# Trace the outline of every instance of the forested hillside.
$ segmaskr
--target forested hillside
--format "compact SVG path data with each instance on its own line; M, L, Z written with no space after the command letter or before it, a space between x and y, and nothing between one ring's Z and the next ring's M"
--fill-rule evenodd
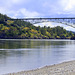
M5 19L12 19L8 17L8 16L0 14L0 38L3 39L7 39L5 38L10 39L52 39L50 38L55 39L67 39L73 37L74 37L74 33L66 31L67 30L63 29L63 27L58 26L53 28L47 27L46 26L42 27L39 26L37 27L28 22L23 21L19 20L16 20L12 21L14 20L9 20L5 21Z

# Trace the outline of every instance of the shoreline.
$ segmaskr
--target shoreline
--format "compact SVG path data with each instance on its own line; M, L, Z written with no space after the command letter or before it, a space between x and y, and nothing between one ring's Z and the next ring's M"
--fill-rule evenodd
M3 74L4 75L75 75L75 60L71 61L63 62L61 63L52 65L41 67L43 68L39 68L31 70L23 71L15 73Z
M70 39L71 41L71 38L0 38L1 39Z

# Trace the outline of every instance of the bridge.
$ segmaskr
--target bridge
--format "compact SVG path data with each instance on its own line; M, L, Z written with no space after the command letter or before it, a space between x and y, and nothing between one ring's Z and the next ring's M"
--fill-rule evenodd
M75 28L75 18L23 18L19 19L8 19L5 21L10 20L15 20L13 21L17 20L26 21L31 23L34 24L45 22L52 22L64 24L72 27Z

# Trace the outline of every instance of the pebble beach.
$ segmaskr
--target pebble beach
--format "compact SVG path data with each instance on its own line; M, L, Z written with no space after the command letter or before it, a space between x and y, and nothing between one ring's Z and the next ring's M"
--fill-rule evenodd
M75 75L75 59L74 61L62 62L64 63L56 64L52 65L43 67L42 68L38 68L34 70L23 71L15 73L3 74L6 75Z

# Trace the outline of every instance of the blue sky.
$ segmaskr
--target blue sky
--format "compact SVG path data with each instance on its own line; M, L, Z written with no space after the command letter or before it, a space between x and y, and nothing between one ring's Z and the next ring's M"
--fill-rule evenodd
M75 0L0 0L0 13L5 14L11 17L15 18L19 18L34 17L75 17Z
M74 17L75 15L75 0L0 0L0 13L6 14L11 17L19 18L26 17Z

